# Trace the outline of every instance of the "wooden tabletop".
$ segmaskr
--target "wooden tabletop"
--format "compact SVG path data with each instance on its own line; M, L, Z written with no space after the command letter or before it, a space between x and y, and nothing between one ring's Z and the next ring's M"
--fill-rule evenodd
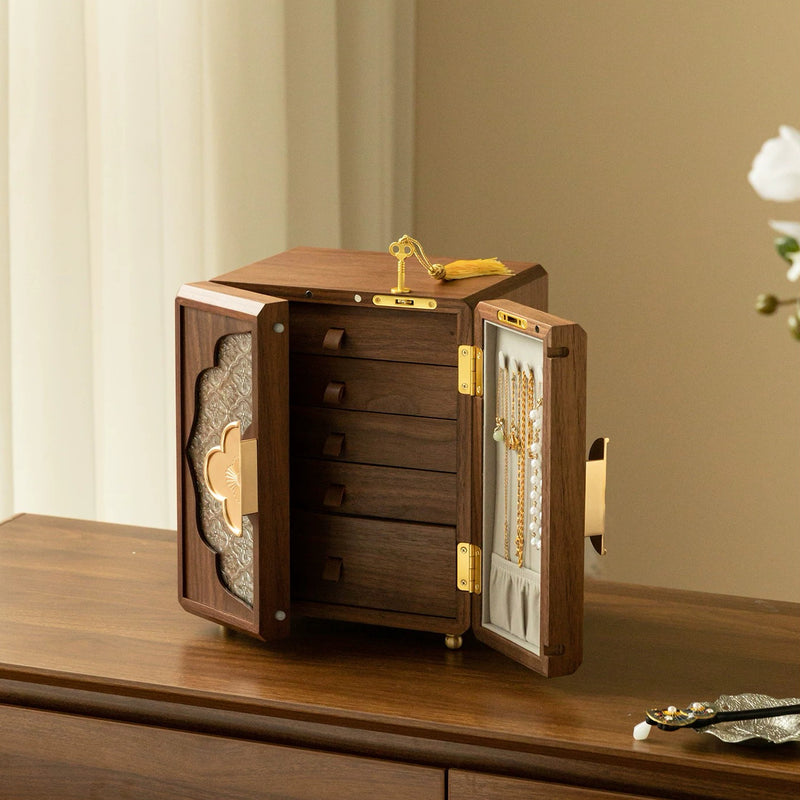
M800 782L800 745L729 745L706 733L653 731L647 741L634 741L631 731L647 707L685 704L729 694L756 692L780 698L800 696L800 605L598 582L587 582L584 662L575 675L547 680L470 639L459 652L445 650L440 636L311 620L300 623L292 637L278 644L261 644L186 613L177 605L175 532L20 514L0 525L0 702L268 739L423 763L486 769L513 775L535 774L555 779L582 770L601 776L605 788L633 786L644 764L655 775L691 771L693 780L708 783L723 775L745 782Z

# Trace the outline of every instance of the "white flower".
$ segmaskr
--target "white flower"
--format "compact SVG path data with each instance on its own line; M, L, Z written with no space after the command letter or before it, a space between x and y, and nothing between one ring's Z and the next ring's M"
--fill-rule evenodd
M752 187L763 199L778 201L792 201L800 199L800 133L793 127L785 125L779 127L779 137L767 140L754 160L748 178Z
M791 281L797 281L800 276L800 253L790 253L786 255L792 263L792 265L787 272L787 278Z
M775 231L789 237L793 238L800 243L800 222L786 221L776 221L772 220L769 224ZM791 265L787 273L787 278L791 281L797 281L800 277L800 252L786 253L786 258L790 259Z

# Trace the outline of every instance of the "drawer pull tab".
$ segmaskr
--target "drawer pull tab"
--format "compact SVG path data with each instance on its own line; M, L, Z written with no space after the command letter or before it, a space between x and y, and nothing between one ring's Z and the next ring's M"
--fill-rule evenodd
M345 485L331 484L326 491L323 500L323 506L331 508L337 508L341 506L344 500L345 490Z
M329 328L324 337L322 346L324 350L337 351L341 349L345 333L345 329L335 328Z
M341 558L328 556L323 567L322 576L323 580L334 582L339 582L341 577L343 562Z
M339 433L330 433L326 438L322 450L323 457L333 458L341 456L344 448L345 434Z
M327 405L336 405L340 404L344 396L345 388L345 382L330 381L327 385L324 392L323 403Z

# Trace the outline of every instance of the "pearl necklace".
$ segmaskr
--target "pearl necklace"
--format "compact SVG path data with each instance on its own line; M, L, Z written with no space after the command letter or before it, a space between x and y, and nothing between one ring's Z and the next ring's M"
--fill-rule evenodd
M542 530L542 442L542 398L537 389L534 370L526 363L522 369L513 360L508 363L502 350L498 354L498 368L496 388L495 426L493 432L493 440L503 444L503 552L507 561L511 557L509 520L513 516L515 520L515 556L518 567L523 567L526 533L526 522L530 545L541 550ZM512 507L510 488L510 455L513 451L515 458L516 505Z
M530 490L529 497L530 503L528 528L530 535L530 543L537 549L541 549L542 535L542 424L543 412L542 408L543 398L541 394L537 395L534 374L531 370L529 374L528 391L529 395L526 446L526 454L528 459L530 479Z

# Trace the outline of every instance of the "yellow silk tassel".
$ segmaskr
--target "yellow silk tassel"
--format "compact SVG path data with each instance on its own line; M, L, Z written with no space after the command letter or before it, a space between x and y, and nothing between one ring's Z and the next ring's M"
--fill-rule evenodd
M496 258L469 260L459 260L451 262L444 266L437 264L431 264L424 252L421 244L410 236L404 235L397 241L392 243L389 248L389 253L398 260L398 286L392 289L392 293L400 293L409 291L404 285L405 269L405 261L413 255L434 279L446 281L475 277L497 275L510 275L515 274Z
M510 275L514 273L496 258L487 258L472 260L459 260L451 262L440 268L444 271L442 275L436 275L439 279L447 281L489 275ZM437 268L441 265L433 265Z

